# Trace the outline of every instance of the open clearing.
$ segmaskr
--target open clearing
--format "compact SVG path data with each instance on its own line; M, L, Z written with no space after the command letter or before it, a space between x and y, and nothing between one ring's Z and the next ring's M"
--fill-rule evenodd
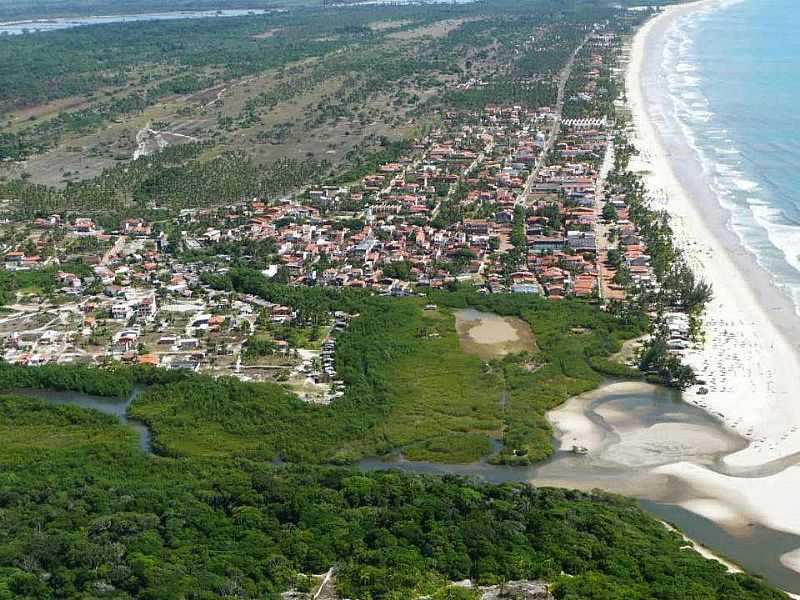
M508 354L534 351L536 347L535 341L529 325L521 319L514 317L503 317L495 314L482 312L472 309L466 309L455 312L456 325L460 346L463 352L487 359L499 358Z

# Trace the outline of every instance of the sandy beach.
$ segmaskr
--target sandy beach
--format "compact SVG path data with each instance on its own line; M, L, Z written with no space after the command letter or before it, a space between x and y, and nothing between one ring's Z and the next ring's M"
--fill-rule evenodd
M800 468L794 455L800 450L800 404L796 395L800 363L800 320L788 298L777 289L728 226L728 215L715 198L673 114L660 70L666 35L680 17L691 11L724 9L725 0L706 0L668 8L641 28L633 40L626 77L627 98L635 128L633 141L640 153L630 167L644 174L654 207L667 210L677 239L695 272L713 285L714 296L705 316L706 344L687 353L685 360L695 368L710 392L699 396L696 389L683 394L684 400L701 408L720 419L726 427L748 440L747 447L724 458L729 474L716 473L705 466L684 462L658 467L655 471L678 479L693 491L682 507L733 529L753 521L785 532L800 533L800 521L793 492L800 488ZM796 552L784 558L785 566L800 571Z
M696 3L670 8L649 22L638 32L632 47L626 82L627 95L635 126L635 143L641 153L631 165L633 169L647 173L646 180L655 206L667 210L677 239L696 273L713 284L714 296L705 316L706 342L702 349L688 352L687 360L707 383L709 393L703 397L691 391L683 395L684 399L704 408L718 417L730 428L751 441L747 449L728 458L731 465L756 465L800 451L800 404L795 400L800 362L797 346L800 335L800 321L787 298L769 282L768 276L744 250L735 234L727 227L728 215L719 205L699 171L699 166L670 113L669 100L661 91L657 70L665 33L678 17L687 11L711 9L720 4L720 0L704 0Z

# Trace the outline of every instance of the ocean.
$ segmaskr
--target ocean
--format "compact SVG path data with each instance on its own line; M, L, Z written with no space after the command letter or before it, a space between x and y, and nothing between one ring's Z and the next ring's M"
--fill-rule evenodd
M660 67L669 95L664 104L672 112L701 165L714 197L702 201L717 202L730 213L728 225L777 286L789 296L800 315L800 39L800 6L796 0L720 0L674 20L668 31Z

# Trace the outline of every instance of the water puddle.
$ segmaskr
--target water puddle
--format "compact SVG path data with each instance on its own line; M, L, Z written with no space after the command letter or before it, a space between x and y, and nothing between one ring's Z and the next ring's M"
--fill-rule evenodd
M497 358L514 353L535 351L536 346L530 327L526 322L517 317L505 317L468 308L460 310L454 312L461 350L468 354L476 355L486 360Z

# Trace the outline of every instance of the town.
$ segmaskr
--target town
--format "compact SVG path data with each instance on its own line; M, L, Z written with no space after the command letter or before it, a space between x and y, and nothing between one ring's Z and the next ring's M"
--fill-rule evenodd
M688 44L719 9L700 3L641 6L627 0L286 1L257 13L249 0L145 0L135 0L48 0L47 6L0 0L13 35L0 36L6 59L0 89L0 434L0 598L264 598L288 600L437 600L662 598L777 599L799 594L791 493L800 424L790 399L794 356L752 294L739 261L714 227L715 189L682 181L693 173L689 128L672 131L672 102L705 88L689 67L714 45ZM724 9L726 26L746 3ZM767 285L758 287L776 314Z
M286 382L303 398L324 404L343 392L332 363L336 333L346 326L350 315L332 314L327 322L310 324L299 317L295 307L268 302L253 295L214 289L204 282L204 273L223 273L238 264L257 265L265 279L295 285L368 288L381 295L406 296L459 283L471 285L485 293L537 294L555 302L572 295L607 303L624 300L627 288L652 282L649 255L629 215L624 196L605 184L614 159L614 125L596 111L596 96L610 93L597 84L610 78L603 54L613 46L613 35L596 28L575 53L575 67L563 76L556 107L487 106L480 110L448 113L421 138L395 146L396 157L352 183L314 186L282 199L256 198L222 207L181 211L171 236L161 224L130 217L111 229L84 215L47 215L15 227L16 241L4 249L5 271L30 275L31 283L12 292L0 321L4 361L29 365L78 361L98 364L111 360ZM565 108L580 116L566 118Z

